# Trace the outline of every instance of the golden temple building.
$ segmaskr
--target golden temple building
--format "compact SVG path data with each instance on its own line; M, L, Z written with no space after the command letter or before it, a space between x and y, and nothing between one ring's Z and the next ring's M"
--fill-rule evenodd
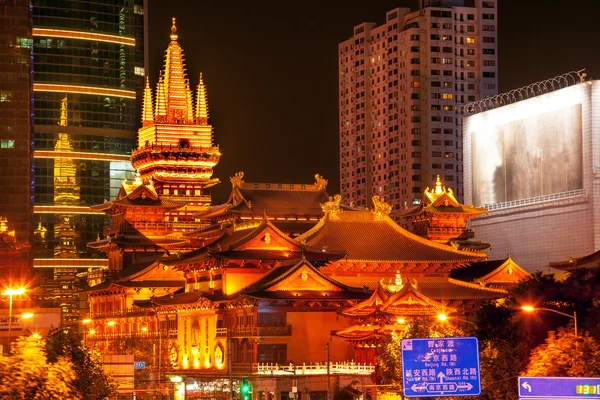
M448 232L432 238L406 231L390 217L392 209L382 198L373 197L373 210L346 205L340 195L328 195L326 179L317 174L313 182L294 184L245 182L241 172L231 178L231 194L225 203L213 206L204 190L218 182L211 174L221 155L212 143L212 128L208 123L205 87L201 79L194 110L174 21L166 57L153 104L151 90L147 84L139 146L131 157L138 174L134 182L124 182L116 199L94 207L112 217L101 238L87 245L107 253L110 271L87 290L90 322L86 342L106 353L134 352L158 381L166 376L179 376L189 398L229 398L229 391L238 388L242 377L251 379L255 400L287 399L295 376L298 390L314 399L327 399L327 392L356 380L366 384L374 383L376 348L382 336L409 323L419 322L441 311L467 316L474 311L478 301L505 298L507 285L518 283L522 270L512 261L489 265L482 275L472 266L487 262L487 255L475 246L454 246L452 240L461 237L467 219L482 211L459 204L447 188L424 193L429 202L413 213L415 224L424 219ZM452 274L462 270L470 271L469 279L460 279Z

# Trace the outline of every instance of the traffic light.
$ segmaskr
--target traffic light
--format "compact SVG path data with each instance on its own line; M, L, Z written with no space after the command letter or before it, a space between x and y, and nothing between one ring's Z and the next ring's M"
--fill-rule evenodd
M240 394L241 400L251 400L252 396L252 388L248 381L248 378L242 378L242 383L240 387Z

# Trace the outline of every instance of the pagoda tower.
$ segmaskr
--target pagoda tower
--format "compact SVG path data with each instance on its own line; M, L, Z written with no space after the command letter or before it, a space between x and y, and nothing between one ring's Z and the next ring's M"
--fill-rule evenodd
M170 37L170 42L165 55L164 69L160 74L156 90L154 94L147 80L144 94L142 116L142 127L138 132L138 148L132 152L132 163L143 183L151 183L161 199L187 203L186 211L171 216L167 215L174 224L176 230L187 230L194 221L193 214L209 207L212 198L204 193L205 189L219 183L218 179L212 177L213 169L217 164L221 155L217 146L213 145L213 128L208 122L208 108L206 90L201 73L196 93L195 108L189 81L186 75L184 53L178 41L177 29L174 17Z

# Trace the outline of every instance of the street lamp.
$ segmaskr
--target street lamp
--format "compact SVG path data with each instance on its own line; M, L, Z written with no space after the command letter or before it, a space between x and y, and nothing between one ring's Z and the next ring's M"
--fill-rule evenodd
M13 296L16 295L21 295L25 293L25 289L22 287L15 289L11 288L7 288L3 293L2 291L2 295L9 296L9 311L8 334L8 353L10 354L11 347L10 344L11 339L12 319L12 312Z
M441 321L446 322L450 317L447 315L443 313L439 313L441 314L436 315L436 318ZM469 324L473 325L477 325L475 323L467 320L456 317L452 317L452 319Z
M574 321L575 344L576 348L577 348L578 331L577 328L577 315L575 311L574 310L573 315L569 314L556 310L548 308L540 308L527 305L521 307L522 310L527 312L542 311L546 311L562 315L573 319Z

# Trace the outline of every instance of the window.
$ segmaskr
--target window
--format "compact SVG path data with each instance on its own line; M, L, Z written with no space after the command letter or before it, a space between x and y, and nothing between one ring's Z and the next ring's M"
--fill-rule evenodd
M413 81L412 83L412 87L415 88L419 88L420 86L420 81Z
M10 149L14 148L15 141L10 139L6 140L2 139L4 140L0 140L0 148L6 149Z
M420 76L420 70L411 70L411 76Z
M475 67L475 61L473 60L467 60L467 67Z
M483 72L483 77L486 78L495 78L495 72Z
M430 37L431 40L440 40L440 35L436 34L431 34Z
M486 13L482 14L482 19L487 20L494 20L495 18L495 14L484 14Z
M439 93L434 93L436 92L432 93L431 94L431 98L434 99L439 99L441 98L441 94Z
M444 111L452 111L454 110L453 106L449 105L444 105L443 108Z
M483 25L482 28L483 31L487 31L492 32L490 31L495 31L495 25Z
M471 25L467 26L467 32L475 32L475 27Z
M453 61L452 62L452 58L442 58L442 64L451 65Z
M474 19L474 14L467 14L467 20L474 20L475 18Z
M482 53L485 54L490 55L494 55L495 53L495 49L491 49L485 48L483 50L482 48Z
M169 189L163 189L163 195L168 195L169 193Z
M443 72L443 76L452 76L452 70L444 70Z
M445 116L443 119L444 122L446 123L450 123L454 122L454 118L452 117Z
M444 158L454 158L454 153L452 152L445 152L444 154Z
M486 66L494 66L496 65L495 60L483 60L483 65Z
M484 36L482 39L484 43L495 43L495 37L490 37Z
M411 46L410 51L413 52L420 52L420 47L418 46Z
M467 55L471 56L475 55L475 49L467 49Z
M421 152L412 152L411 155L411 157L416 158L420 158L421 156Z
M262 363L272 363L285 364L287 361L287 344L258 344L258 361Z
M438 46L431 46L431 52L440 52L440 47Z
M453 98L453 94L449 93L443 93L442 98L445 100L451 100Z
M412 41L416 41L420 40L420 36L417 34L413 34L410 36L410 40Z
M440 111L441 109L440 105L436 104L432 104L431 106L431 110L434 111Z
M472 37L468 37L467 36L466 41L469 44L473 44L475 43L475 39Z
M431 87L439 87L441 86L441 82L437 81L431 81Z
M412 58L410 61L411 64L420 64L420 59L418 58Z
M441 158L442 154L441 152L437 151L433 151L432 153L432 157L439 158Z
M433 141L432 139L432 145L435 146L441 146L442 141L438 139L434 139ZM441 157L441 155L438 156Z

